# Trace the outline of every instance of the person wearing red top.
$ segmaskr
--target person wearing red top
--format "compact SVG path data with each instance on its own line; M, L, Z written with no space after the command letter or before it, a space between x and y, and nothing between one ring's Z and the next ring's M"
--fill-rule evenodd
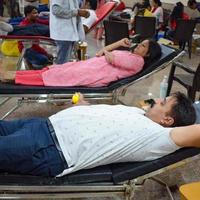
M170 16L170 29L167 33L167 38L173 40L174 32L176 28L177 24L177 20L180 19L189 20L189 16L184 12L184 6L181 2L177 2L176 5L173 10Z
M30 68L36 69L40 68L39 69L46 65L46 64L50 61L48 60L53 58L52 55L48 54L45 49L44 49L37 44L33 44L31 48L27 49L24 56ZM26 6L24 10L25 16L25 18L20 22L19 26L27 26L33 24L39 24L48 25L48 20L39 19L38 16L38 12L36 7L29 5L30 6ZM23 42L19 42L18 47L21 53L24 47L22 43Z

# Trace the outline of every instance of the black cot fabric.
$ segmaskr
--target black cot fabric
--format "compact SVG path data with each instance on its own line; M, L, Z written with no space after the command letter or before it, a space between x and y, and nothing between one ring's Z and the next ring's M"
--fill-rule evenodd
M143 162L121 163L112 164L98 167L90 169L82 170L73 173L59 178L55 178L41 177L20 175L0 174L0 185L15 185L13 184L22 185L73 185L94 183L98 184L104 183L117 184L121 182L133 179L147 174L163 168L170 165L187 158L192 157L200 153L200 149L196 148L183 148L173 153L156 160Z
M143 70L137 74L127 78L122 79L117 81L111 82L108 86L104 87L89 88L87 87L53 87L35 86L31 86L15 85L11 83L10 84L6 83L0 83L0 95L4 95L7 94L13 95L18 94L18 95L29 94L65 94L77 92L77 91L85 93L99 93L99 92L103 93L107 93L113 91L113 90L125 85L142 78L143 77L149 74L160 67L161 67L161 65L170 61L176 57L180 52L180 51L174 49L163 45L161 45L162 49L162 55L160 59L154 62L148 66L144 66Z

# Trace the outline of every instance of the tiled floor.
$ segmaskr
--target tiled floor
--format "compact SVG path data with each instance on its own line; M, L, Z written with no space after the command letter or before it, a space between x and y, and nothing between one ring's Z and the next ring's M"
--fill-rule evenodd
M125 96L121 99L125 104L129 105L133 105L140 99L147 98L149 93L152 93L153 97L158 97L159 93L159 88L160 82L164 75L168 75L171 66L167 66L166 69L159 72L144 80L140 81L129 88ZM159 177L164 179L167 183L180 185L186 183L200 180L200 159L197 159L197 161L193 161L190 163L169 171L161 174ZM50 104L30 104L22 106L16 111L8 117L8 119L38 116L48 116L62 109L65 106L57 106ZM169 198L165 189L153 181L149 180L145 184L143 188L136 192L135 199L140 200L156 200L160 199L165 200L169 199ZM101 48L103 44L103 41L97 41L93 38L92 33L87 36L88 45L88 53L90 57L94 56L97 50ZM192 54L192 60L188 59L188 55L185 55L182 59L181 57L180 61L186 63L192 68L196 68L200 60L200 54ZM5 57L1 57L1 63L8 68L11 69L14 67L17 60L16 58ZM4 113L15 104L16 100L14 97L13 99L7 102L1 109L0 117ZM185 91L176 84L173 85L173 91ZM174 191L173 196L174 194L175 199L179 200L179 195L177 191ZM115 199L120 199L116 197Z

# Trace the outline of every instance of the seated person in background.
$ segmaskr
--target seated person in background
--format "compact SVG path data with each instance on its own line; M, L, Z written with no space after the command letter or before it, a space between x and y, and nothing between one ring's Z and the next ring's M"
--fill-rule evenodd
M88 31L94 23L95 22L96 22L98 18L97 17L95 11L97 7L97 0L86 0L84 5L83 5L82 9L84 9L88 10L90 15L89 16L88 18L82 17L81 16L82 24L83 24L85 33L89 32Z
M49 20L47 19L43 19L39 18L39 16L37 8L34 6L29 6L31 5L27 6L24 9L25 18L20 22L20 26L24 26L29 25L35 23L43 24L45 25L49 25Z
M146 7L144 8L144 12L143 16L146 17L153 17L154 16L152 12L151 11L151 7L150 3L146 3Z
M195 10L197 9L200 13L200 2L198 2L195 0L188 0L188 3L187 4L190 9Z
M142 7L138 8L137 13L134 13L131 17L130 24L131 22L132 28L131 30L133 31L132 33L134 34L134 30L135 16L139 16L150 17L154 17L153 13L151 11L151 6L149 2L150 1L145 1L142 5Z
M92 58L84 61L73 62L69 62L61 65L53 65L49 67L42 70L38 70L14 71L0 71L2 81L11 80L15 80L15 84L30 85L55 86L77 86L98 87L105 86L109 84L110 82L124 78L135 74L142 70L144 63L147 64L157 59L161 56L161 49L160 45L156 42L152 40L145 40L136 47L133 52L125 51L118 51L120 50L111 51L121 46L126 47L130 47L131 44L127 38L124 39L107 46L102 50L97 53L97 57ZM106 56L101 56L104 54Z
M24 56L27 62L27 65L32 69L40 69L47 65L49 62L49 61L53 59L53 57L52 55L47 53L46 50L41 47L37 44L33 44L31 48L27 49ZM38 12L36 7L32 6L27 6L24 8L25 18L25 19L20 22L19 26L27 26L33 24L40 24L47 25L46 20L39 20L38 17ZM24 48L22 43L20 41L19 44L19 49L21 52L23 48Z
M198 2L195 0L189 0L187 4L189 8L195 11L197 10L200 14L200 2ZM194 18L196 19L199 24L200 22L200 16Z
M162 28L163 20L164 22L163 15L163 11L162 4L160 0L153 0L151 1L152 5L151 3L152 7L151 12L152 12L154 17L156 17L157 25L156 24L156 29L158 30Z
M141 9L139 9L137 15L140 15L146 17L153 17L154 16L152 12L151 11L151 7L150 3L146 2L145 3Z
M143 0L142 3L136 2L138 3L135 3L132 9L132 10L134 13L134 15L137 15L139 10L142 10L146 8L148 3L148 6L150 4L149 0Z
M170 25L170 30L168 30L166 37L171 40L173 40L174 34L175 28L176 30L177 21L178 19L182 19L187 20L189 19L189 17L184 11L184 6L181 2L177 2L179 3L176 3L176 5L173 9L172 13L171 13L169 21Z
M81 97L78 105L59 112L47 118L42 118L24 119L9 121L0 120L0 164L0 172L2 172L51 177L61 176L83 169L91 168L112 163L142 161L146 161L156 159L171 153L183 147L200 147L200 125L192 125L195 121L195 111L190 101L182 93L176 93L164 100L158 100L146 113L142 110L138 108L121 105L90 105Z

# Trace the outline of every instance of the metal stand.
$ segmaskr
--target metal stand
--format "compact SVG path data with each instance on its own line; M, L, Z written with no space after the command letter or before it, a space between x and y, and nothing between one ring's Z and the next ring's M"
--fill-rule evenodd
M165 182L160 179L154 177L150 177L152 178L148 178L150 179L165 187L168 193L171 200L175 200L169 187L166 182Z

